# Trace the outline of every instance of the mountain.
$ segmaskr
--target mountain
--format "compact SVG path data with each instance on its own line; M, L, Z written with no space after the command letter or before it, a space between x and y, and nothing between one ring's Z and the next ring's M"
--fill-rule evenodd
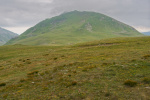
M7 42L11 39L18 36L17 34L2 28L0 28L0 46L6 43Z
M6 44L16 44L35 45L67 45L72 44L89 41L98 40L106 38L119 37L125 37L142 36L142 34L137 31L132 27L116 20L112 18L102 14L94 12L90 12L82 11L84 12L76 11L71 11L73 12L64 13L58 16L48 19L45 20L32 27L26 31L21 35L17 38L11 40Z
M144 35L150 35L150 31L148 32L143 32Z

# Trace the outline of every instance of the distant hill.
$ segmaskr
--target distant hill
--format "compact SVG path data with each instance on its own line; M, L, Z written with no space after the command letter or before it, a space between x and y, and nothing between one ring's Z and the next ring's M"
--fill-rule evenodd
M143 32L144 35L150 35L150 32Z
M11 39L18 36L18 34L12 32L2 28L0 28L0 46L4 44L10 40Z
M58 16L48 19L45 20L32 27L26 31L21 35L17 38L11 40L6 44L16 44L35 45L66 45L79 43L89 41L98 40L106 38L121 37L125 37L142 36L142 34L140 33L132 27L116 20L112 18L102 14L94 12L88 12L84 11L82 12L76 11L71 11L73 12L64 13Z

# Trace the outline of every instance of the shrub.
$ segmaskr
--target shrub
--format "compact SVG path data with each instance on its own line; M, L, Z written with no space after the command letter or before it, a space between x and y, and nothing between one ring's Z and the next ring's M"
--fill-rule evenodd
M145 55L141 58L146 59L150 58L150 55Z
M27 80L25 79L21 79L20 82L25 82Z
M131 62L135 62L136 60L137 59L132 59Z
M136 81L128 80L124 82L124 85L131 87L133 87L137 85L137 82Z
M77 73L77 71L75 70L71 71L74 73Z
M71 85L77 85L77 81L72 81Z
M56 57L54 58L53 59L53 60L57 60L59 58Z
M19 59L19 61L22 61L22 59Z
M35 70L37 71L34 71L27 73L28 80L34 80L32 79L36 76L34 75L37 75L39 71Z
M6 93L7 94L3 94L2 97L6 100L7 100L8 94Z
M81 71L85 72L89 70L88 69L85 68Z
M149 84L150 82L150 78L145 77L143 80L144 83Z
M19 67L25 66L22 64L14 64L14 66Z
M108 91L106 94L105 92L105 97L109 97L111 95Z
M66 85L66 87L74 86L77 85L77 81L72 81L68 82L63 82L64 85Z
M108 63L102 63L102 66L106 66L110 64Z
M30 72L26 75L31 75L38 74L39 71L35 70L35 71Z
M69 74L67 75L70 77L73 75Z
M61 57L65 57L63 54Z
M48 56L50 54L43 54L43 56Z
M26 61L26 64L31 64L31 62L30 61Z
M58 70L57 66L56 68L55 66L53 69L53 72L57 72Z
M7 84L5 83L0 83L0 87L5 86Z

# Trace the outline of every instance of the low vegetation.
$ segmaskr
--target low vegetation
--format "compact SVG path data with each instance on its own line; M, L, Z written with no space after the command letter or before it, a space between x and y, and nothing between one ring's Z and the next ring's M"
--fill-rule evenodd
M72 46L27 46L23 45L1 46L0 49L0 99L5 100L34 100L38 99L53 100L107 100L148 100L150 97L150 56L150 37L138 37L134 38L120 38L90 42L88 43L84 43Z
M0 83L0 87L3 86L7 85L5 84L7 83Z
M124 85L128 86L133 87L137 85L137 82L136 81L128 80L124 82Z
M144 83L149 84L150 84L150 78L146 77L143 79L143 81Z

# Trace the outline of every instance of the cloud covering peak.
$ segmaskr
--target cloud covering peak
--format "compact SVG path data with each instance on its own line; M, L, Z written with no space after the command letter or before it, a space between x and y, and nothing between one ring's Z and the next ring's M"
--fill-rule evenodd
M150 0L1 0L0 3L0 14L1 12L0 21L0 27L3 27L9 29L13 29L14 27L14 33L16 29L16 33L17 31L17 27L20 28L24 29L30 27L47 18L50 18L59 14L70 11L74 10L85 11L93 11L105 14L118 20L135 27L145 27L150 28ZM22 32L24 31L23 29Z

